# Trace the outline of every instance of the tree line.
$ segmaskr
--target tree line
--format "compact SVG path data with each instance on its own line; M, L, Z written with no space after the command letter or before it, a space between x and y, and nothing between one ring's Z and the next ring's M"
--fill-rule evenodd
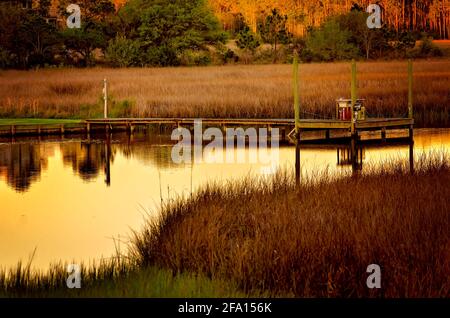
M299 36L304 36L310 28L319 26L331 16L342 14L350 11L351 7L358 7L364 10L372 3L380 5L384 22L390 27L399 32L409 31L414 32L425 32L432 33L435 38L449 39L450 33L450 1L446 0L380 0L376 1L370 0L231 0L209 0L224 29L233 32L241 28L243 21L247 24L253 32L257 32L259 22L265 19L276 8L281 14L287 16L287 27L290 32Z
M368 29L366 23L368 15L362 6L354 3L344 12L327 16L316 26L310 25L302 36L292 30L292 14L283 9L278 8L276 4L288 5L291 0L281 1L242 1L238 4L265 4L269 10L255 20L248 20L242 13L236 13L233 29L224 23L224 16L217 13L218 0L129 0L119 6L111 0L78 0L81 10L81 28L71 28L49 19L52 0L37 0L32 8L24 9L14 5L0 4L0 68L31 68L45 66L72 66L83 67L101 64L118 67L196 65L220 64L240 62L245 63L289 62L296 50L304 61L331 61L354 58L394 58L442 55L441 51L431 43L428 33L420 33L385 23L381 29ZM70 15L65 10L72 0L59 0L58 5L58 15L63 22ZM297 16L305 21L309 11L297 9ZM224 2L226 12L234 10L231 2ZM416 39L424 39L419 49L415 49ZM331 1L319 1L318 10L325 4L331 5ZM212 8L209 1L214 1Z

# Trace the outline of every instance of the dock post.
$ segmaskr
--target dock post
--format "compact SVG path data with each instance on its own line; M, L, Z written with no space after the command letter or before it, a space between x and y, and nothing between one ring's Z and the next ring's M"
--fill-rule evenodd
M357 176L358 170L358 156L356 144L357 141L354 135L351 139L350 151L350 155L352 166L352 176L355 177Z
M300 129L297 133L296 131L296 153L295 168L296 186L298 187L300 186L301 178L301 161L300 150L301 136Z
M386 127L383 127L381 131L381 137L383 142L387 141L386 140Z
M281 142L284 142L282 143L286 142L286 127L282 127L280 132L281 134Z
M37 128L37 132L39 137L41 134L41 125L38 125Z
M413 119L413 63L411 59L409 59L408 62L408 117L411 119Z
M108 94L107 87L108 85L106 77L104 80L104 86L103 90L104 98L104 118L107 119L108 117Z
M65 131L63 123L61 126L60 124L60 131L61 135L64 135Z
M301 140L300 131L300 111L299 88L299 71L298 54L295 50L294 55L293 68L294 66L293 75L293 90L294 98L295 120L296 155L295 168L296 186L299 187L301 179L300 152L300 144Z
M355 60L352 60L351 71L352 69L351 90L351 131L352 137L355 133L355 124L356 120L354 112L354 110L357 100L357 68Z
M90 128L90 123L86 123L86 132L89 136L90 132L91 129Z
M11 125L10 129L11 135L11 137L14 137L16 132L16 129L14 125Z
M414 125L410 125L409 128L409 137L410 141L412 141L413 143L414 139Z

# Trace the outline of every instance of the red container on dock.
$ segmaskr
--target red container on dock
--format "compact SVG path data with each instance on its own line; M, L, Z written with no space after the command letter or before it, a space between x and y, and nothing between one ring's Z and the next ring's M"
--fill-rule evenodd
M351 107L341 107L339 110L339 120L346 121L352 120L351 119Z

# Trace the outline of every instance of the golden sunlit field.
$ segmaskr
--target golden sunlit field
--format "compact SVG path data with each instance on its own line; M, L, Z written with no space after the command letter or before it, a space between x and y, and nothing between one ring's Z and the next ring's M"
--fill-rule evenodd
M134 116L139 117L253 117L293 118L291 77L292 79L292 65L261 65L187 68L106 69L102 68L86 69L48 69L33 71L0 71L0 117L84 118L102 116L102 91L103 79L107 78L110 84L110 115L114 117ZM407 112L407 66L405 61L393 62L363 62L358 64L359 75L359 97L367 99L366 106L369 116L404 116ZM450 59L422 60L415 62L415 87L414 96L416 125L421 126L442 127L450 125ZM301 103L304 117L329 117L334 115L334 100L340 97L350 98L350 63L334 63L330 64L306 64L300 66Z

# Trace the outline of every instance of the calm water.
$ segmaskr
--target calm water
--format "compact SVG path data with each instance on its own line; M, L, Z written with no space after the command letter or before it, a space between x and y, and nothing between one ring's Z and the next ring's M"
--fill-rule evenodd
M282 146L275 164L250 163L250 159L243 163L210 163L174 164L171 159L172 142L165 137L151 138L142 134L129 138L125 136L115 136L108 142L103 139L30 140L0 141L0 267L11 267L21 259L25 261L36 247L36 253L33 263L36 268L44 269L52 262L62 260L89 261L111 256L115 252L114 239L126 240L132 229L140 230L146 214L155 215L161 201L179 194L188 194L207 182L237 179L250 175L270 174L280 167L293 168L295 158L295 148ZM317 171L325 169L332 171L352 171L346 160L347 149L332 147L309 147L301 151L301 162L303 171ZM416 154L431 150L450 150L450 129L439 130L416 130L414 150ZM362 169L369 164L378 164L390 158L409 158L409 148L406 144L386 147L366 147L361 152ZM247 159L261 149L239 149L237 153L243 153ZM204 157L210 157L212 153L206 153Z

